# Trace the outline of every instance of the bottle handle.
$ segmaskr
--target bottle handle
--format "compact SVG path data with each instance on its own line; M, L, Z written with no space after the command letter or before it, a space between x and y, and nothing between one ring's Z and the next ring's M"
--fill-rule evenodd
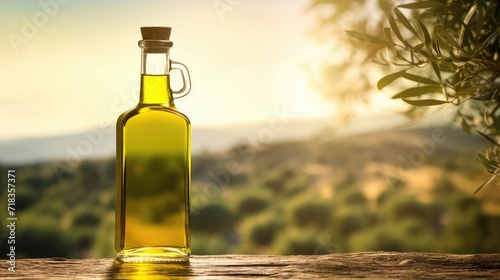
M183 83L183 87L179 90L176 91L172 90L172 94L180 95L173 98L176 99L181 98L185 96L190 92L191 88L191 83L189 71L185 65L179 62L175 61L171 61L171 70L176 69L180 71Z

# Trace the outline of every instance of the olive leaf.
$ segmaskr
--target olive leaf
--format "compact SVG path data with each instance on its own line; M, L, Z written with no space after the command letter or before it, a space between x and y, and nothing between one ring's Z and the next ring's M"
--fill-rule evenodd
M399 5L398 7L409 9L423 9L428 8L441 7L446 5L442 3L437 1L421 1L419 2L411 3Z
M475 131L478 133L486 139L491 143L498 147L500 147L500 144L485 134L477 130Z
M492 176L488 181L484 183L477 189L476 190L473 194L474 195L479 192L482 188L490 183L495 179L497 175L496 174Z
M393 96L392 99L394 99L414 97L420 96L424 94L432 93L441 92L441 86L437 85L430 85L428 86L424 86L411 88L404 90L401 92Z
M494 174L495 174L495 170L496 170L500 167L494 162L493 162L487 158L488 157L480 153L478 153L477 156L481 164L486 168L489 173Z
M377 83L377 87L380 91L381 90L385 87L390 84L395 80L403 76L407 70L407 69L401 71L387 75L380 79Z
M414 34L418 36L418 34L416 30L410 22L399 9L395 8L394 11L395 14L399 21L410 31Z
M467 123L467 122L463 116L461 116L461 127L464 132L469 135L471 134L470 127Z
M450 103L448 101L431 99L417 100L401 99L405 102L411 105L418 106L430 106L441 105L446 103Z
M388 18L390 26L392 30L392 31L401 42L407 47L409 47L410 46L408 42L403 38L399 29L398 25L395 20L392 16L389 16Z
M477 50L476 52L478 53L485 49L488 45L492 44L496 38L500 35L500 28L498 28L493 32L485 39L481 45Z
M423 34L424 39L423 42L425 45L429 46L432 42L430 34L426 26L419 20L417 22Z
M483 87L481 86L473 86L471 87L470 87L463 89L460 90L455 93L456 96L470 96L475 94L480 91Z
M424 77L415 75L410 73L404 73L402 77L408 80L416 82L420 84L438 85L441 84L437 81L433 80L429 78Z

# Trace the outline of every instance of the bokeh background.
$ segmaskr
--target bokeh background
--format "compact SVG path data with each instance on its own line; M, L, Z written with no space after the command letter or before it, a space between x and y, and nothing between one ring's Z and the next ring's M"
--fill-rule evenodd
M475 159L475 154L487 145L483 139L467 135L454 125L447 109L431 112L419 122L410 121L401 113L407 108L398 100L392 100L390 89L379 92L374 85L385 73L380 69L361 66L367 54L352 48L344 31L354 18L364 17L367 28L379 15L370 12L370 4L361 6L341 1L327 1L331 5L318 5L322 1L305 0L283 1L215 0L195 1L59 1L55 0L0 1L0 73L3 88L0 94L0 174L3 184L0 188L0 220L7 221L7 169L16 169L16 254L20 257L113 257L115 180L114 176L115 122L119 114L138 103L140 50L137 45L141 26L172 26L171 58L185 64L191 72L192 92L186 97L176 100L177 108L191 118L193 130L192 250L194 254L242 253L247 254L320 254L379 250L463 253L500 253L500 196L495 182L474 196L473 192L489 177ZM0 229L0 252L7 252L7 231ZM341 11L344 19L335 18Z

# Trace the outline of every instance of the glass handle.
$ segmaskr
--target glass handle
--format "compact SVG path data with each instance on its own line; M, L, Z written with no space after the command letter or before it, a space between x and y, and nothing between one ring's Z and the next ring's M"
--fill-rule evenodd
M171 70L172 70L176 69L180 71L182 79L183 85L181 89L176 91L172 90L172 93L176 95L173 99L181 98L185 96L190 92L191 88L191 83L189 71L185 65L179 62L173 61L171 61Z

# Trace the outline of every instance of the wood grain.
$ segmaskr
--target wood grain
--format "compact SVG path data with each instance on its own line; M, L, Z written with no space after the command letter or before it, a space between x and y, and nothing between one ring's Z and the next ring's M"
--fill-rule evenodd
M205 279L280 278L303 279L321 278L326 279L358 278L435 279L462 279L467 278L500 279L500 254L460 255L424 253L366 252L362 253L320 255L281 256L257 255L229 255L193 256L189 263L179 264L154 264L120 263L112 259L71 259L59 258L21 259L16 261L16 272L9 272L5 264L0 274L1 278L18 279L152 279Z

